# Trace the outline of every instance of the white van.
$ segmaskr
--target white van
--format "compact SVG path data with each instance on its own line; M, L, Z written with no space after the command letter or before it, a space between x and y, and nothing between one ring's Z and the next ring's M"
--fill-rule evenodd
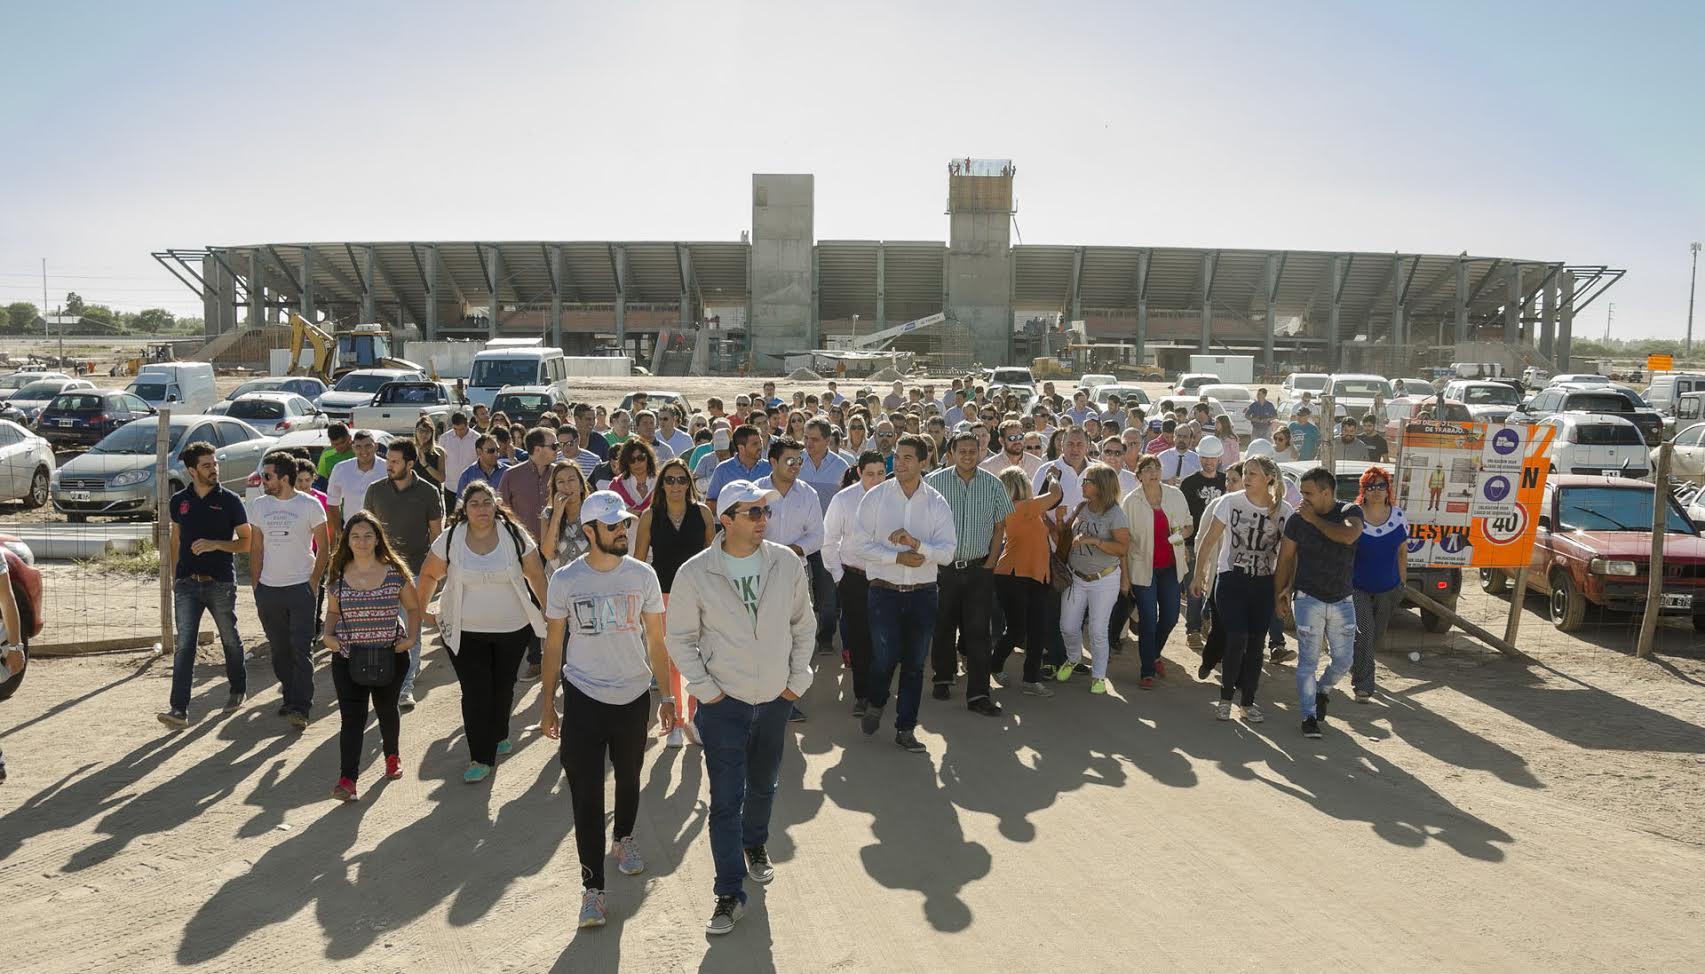
M168 408L179 414L204 413L220 400L214 384L213 364L204 362L171 362L145 365L134 380L127 386L127 390L143 399L156 408Z
M508 386L554 386L566 396L568 392L567 371L564 353L560 348L545 346L542 338L493 339L474 356L470 377L465 388L470 405L482 404L490 408L499 391Z
M1662 372L1654 375L1645 396L1648 403L1662 414L1672 416L1676 415L1676 406L1681 396L1690 392L1705 391L1705 375L1675 372Z

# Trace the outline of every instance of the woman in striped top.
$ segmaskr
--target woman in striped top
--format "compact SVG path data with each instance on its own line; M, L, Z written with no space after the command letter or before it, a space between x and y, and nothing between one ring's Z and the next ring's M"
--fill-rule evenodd
M387 778L400 778L398 697L408 668L406 656L420 623L419 601L409 571L386 538L382 525L366 510L355 513L341 533L339 547L332 557L328 574L324 644L332 651L332 674L341 713L340 746L341 770L332 797L353 802L370 698L380 726ZM387 644L399 655L390 684L373 687L357 684L349 673L351 647Z

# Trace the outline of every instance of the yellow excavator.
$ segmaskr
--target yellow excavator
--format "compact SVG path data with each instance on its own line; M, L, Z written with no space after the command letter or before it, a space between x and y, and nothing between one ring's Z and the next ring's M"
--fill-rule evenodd
M290 316L291 337L290 354L291 367L290 374L315 376L330 385L343 375L356 369L373 368L393 368L429 371L418 364L393 356L389 332L379 323L358 324L346 331L330 333L293 312ZM312 348L312 363L306 366L299 365L305 348ZM434 369L432 378L437 378Z

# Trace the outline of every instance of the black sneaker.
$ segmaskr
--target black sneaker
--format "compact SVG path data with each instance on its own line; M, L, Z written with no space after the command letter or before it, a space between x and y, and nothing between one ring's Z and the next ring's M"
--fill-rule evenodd
M815 653L818 655L833 654L833 646L828 643L820 643L816 646Z
M789 722L802 722L807 719L807 715L795 704L791 710L788 719Z
M883 708L880 704L866 703L864 711L861 716L861 730L867 735L872 735L880 728Z
M856 717L863 717L866 712L868 706L867 701L860 699L855 701L855 703L852 713Z
M706 924L707 933L711 935L720 935L730 933L738 921L745 914L745 905L735 896L724 896L717 899L713 915Z
M188 727L187 711L174 709L157 715L157 719L164 725L173 729L182 729Z
M932 697L937 700L945 701L951 699L951 689L949 684L941 683L936 683L933 688L932 693Z
M968 704L969 711L988 717L999 717L1002 713L1002 707L987 697L982 697Z
M1330 700L1330 694L1323 691L1316 694L1316 716L1318 720L1323 721L1327 719Z
M1303 735L1307 738L1314 739L1320 739L1322 735L1317 718L1313 716L1303 718L1301 727Z
M896 733L895 740L896 745L912 753L927 753L926 746L919 742L911 731L900 731Z
M1207 681L1213 671L1213 664L1205 661L1198 667L1198 681Z
M761 845L745 849L749 877L758 883L767 885L774 879L774 869L768 857L765 847Z
M224 710L227 714L239 709L246 699L246 693L242 691L230 691Z
M1274 663L1283 663L1293 659L1296 655L1295 651L1282 646L1277 646L1270 649L1270 661Z

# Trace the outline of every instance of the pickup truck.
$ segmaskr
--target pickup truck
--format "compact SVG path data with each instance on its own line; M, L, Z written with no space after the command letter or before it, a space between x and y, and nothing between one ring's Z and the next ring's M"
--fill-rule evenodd
M322 394L316 404L330 422L350 423L352 411L356 408L371 405L375 394L387 383L403 381L425 381L427 377L419 371L395 369L361 369L347 373L338 380L336 385Z
M387 382L378 389L371 404L354 408L351 418L352 427L381 430L396 436L411 436L419 418L429 417L440 435L449 428L451 414L461 406L444 383L427 380Z

